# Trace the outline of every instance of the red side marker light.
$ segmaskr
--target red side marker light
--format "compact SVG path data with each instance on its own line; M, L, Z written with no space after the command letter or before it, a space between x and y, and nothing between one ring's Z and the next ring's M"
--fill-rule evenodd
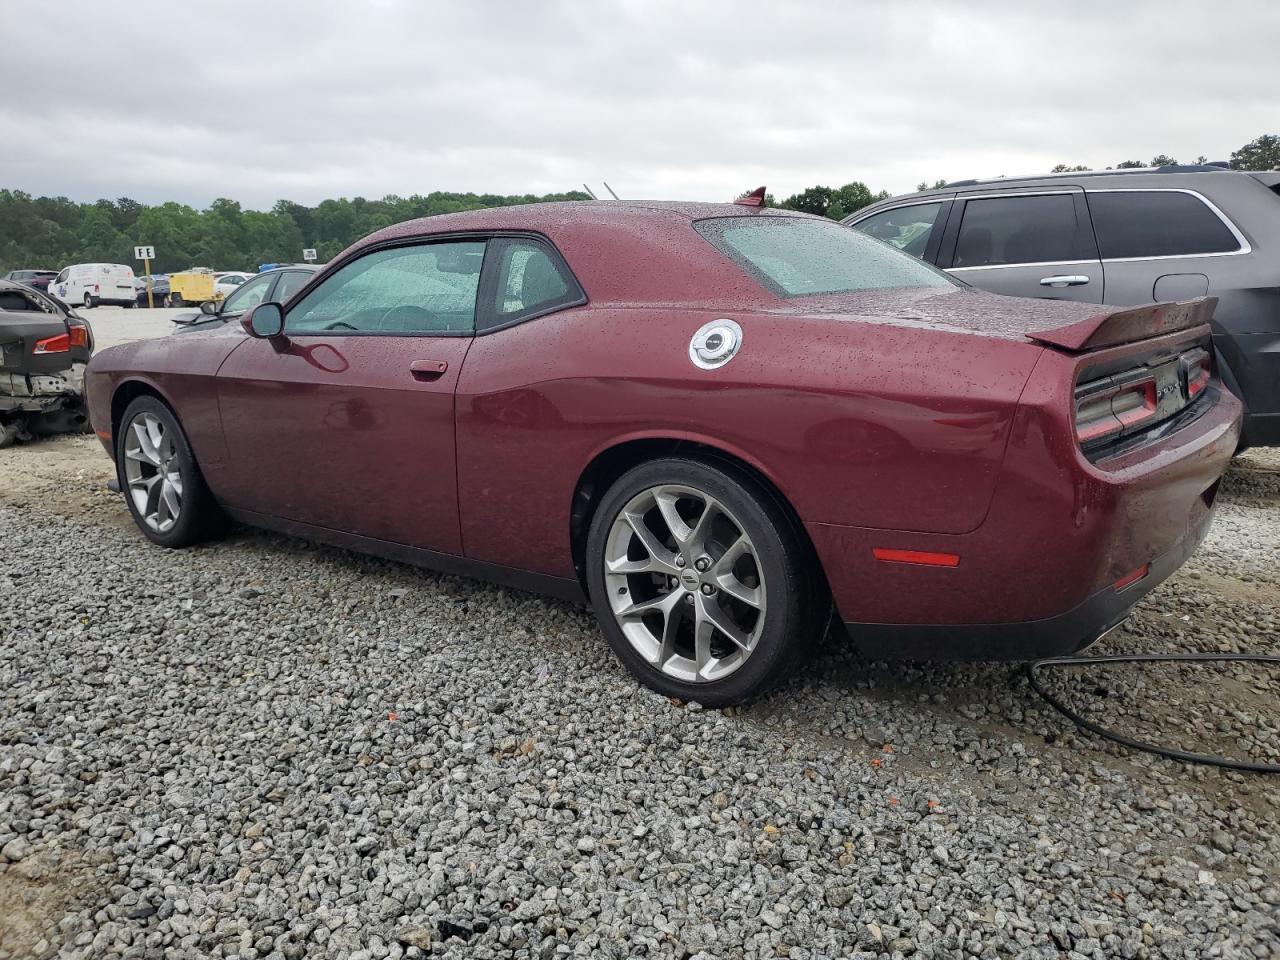
M1149 573L1149 564L1143 564L1142 566L1117 580L1114 585L1115 591L1120 591L1142 580Z
M765 202L766 192L766 187L762 186L734 201L736 205L741 205L755 207L763 207Z
M960 559L959 555L948 553L906 550L885 548L873 548L873 554L876 559L882 562L900 563L954 568L958 566Z

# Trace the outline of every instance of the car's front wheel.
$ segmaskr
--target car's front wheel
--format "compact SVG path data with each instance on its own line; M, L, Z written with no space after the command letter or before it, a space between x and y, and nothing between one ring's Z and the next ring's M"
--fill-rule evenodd
M781 678L796 660L827 611L820 578L797 529L773 498L732 465L668 457L631 469L608 490L593 518L586 551L588 584L594 607L612 649L637 678L660 693L713 706L726 706L751 698Z
M125 411L115 441L119 484L135 522L143 533L154 542L165 547L182 547L208 539L223 530L225 519L207 487L185 436L175 416L163 402L152 396L142 396L131 402Z

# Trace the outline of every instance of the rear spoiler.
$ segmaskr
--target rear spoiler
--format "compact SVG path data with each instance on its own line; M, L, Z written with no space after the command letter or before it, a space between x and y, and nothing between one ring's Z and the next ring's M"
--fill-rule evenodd
M1154 304L1099 314L1067 326L1025 334L1032 340L1071 351L1083 352L1156 337L1206 324L1211 320L1218 302L1218 297L1202 297L1186 301Z

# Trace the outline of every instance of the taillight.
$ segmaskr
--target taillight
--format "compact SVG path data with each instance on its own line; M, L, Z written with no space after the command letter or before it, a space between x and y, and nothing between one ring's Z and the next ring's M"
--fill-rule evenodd
M1076 389L1075 421L1077 438L1082 445L1091 445L1137 427L1157 416L1157 390L1155 376L1144 372L1127 378L1107 378L1082 385Z
M36 354L46 354L66 352L71 348L71 335L65 333L37 341L32 352Z
M100 293L100 285L98 284L94 284L94 293L96 294Z
M88 347L88 328L86 324L80 321L73 319L68 320L69 332L69 345L72 348L83 347Z
M1202 349L1197 349L1184 354L1180 359L1180 367L1185 384L1188 398L1193 399L1203 392L1210 380L1212 371L1212 359L1210 353Z

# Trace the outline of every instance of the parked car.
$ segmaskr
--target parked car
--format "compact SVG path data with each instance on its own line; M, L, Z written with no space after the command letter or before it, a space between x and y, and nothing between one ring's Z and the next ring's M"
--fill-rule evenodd
M49 284L47 291L66 303L91 308L103 303L132 307L136 305L133 269L126 265L105 263L74 264L64 268Z
M242 284L255 274L240 272L221 272L215 274L215 291L217 295L225 298L234 292Z
M134 282L136 304L140 307L148 306L147 280L151 280L151 303L156 307L162 307L166 304L170 291L169 279L167 274L156 274L152 275L136 277Z
M224 300L203 303L200 310L171 318L178 327L175 333L191 332L221 325L231 320L237 319L253 305L269 300L285 303L316 273L318 268L310 266L296 266L270 270L254 277L237 287L233 293Z
M22 283L0 279L0 447L36 435L83 428L87 422L82 399L83 371L93 351L93 335L86 321L58 301Z
M1239 440L1240 405L1214 375L1209 347L1212 298L1126 310L1000 297L976 291L907 255L825 219L750 204L572 203L507 207L438 216L386 228L348 249L284 305L264 299L216 330L107 348L88 367L90 413L139 529L156 544L176 548L216 534L228 518L449 571L591 602L613 651L639 679L665 694L721 706L754 695L779 676L836 611L857 644L871 656L1035 657L1078 650L1124 619L1134 603L1184 562L1209 529L1220 478Z
M43 291L47 290L49 283L57 275L57 271L39 270L15 270L6 274L4 279L9 281L23 283L36 289Z
M1280 203L1280 172L1252 173L1205 165L962 181L940 189L895 197L862 209L844 221L984 289L1004 294L1126 305L1210 295L1220 299L1212 324L1220 376L1245 405L1244 445L1280 445Z

